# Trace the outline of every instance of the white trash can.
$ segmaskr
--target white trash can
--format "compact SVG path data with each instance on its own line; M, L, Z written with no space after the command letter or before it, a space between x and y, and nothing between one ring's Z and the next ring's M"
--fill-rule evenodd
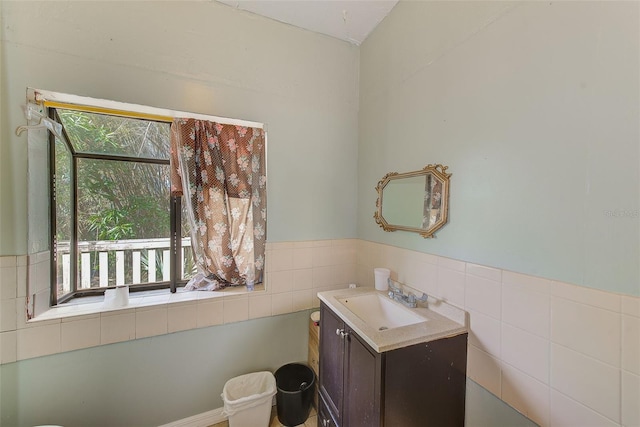
M276 395L276 383L274 375L271 372L265 371L242 375L231 379L224 385L222 396L224 403L224 412L228 417L229 427L269 427L273 395Z

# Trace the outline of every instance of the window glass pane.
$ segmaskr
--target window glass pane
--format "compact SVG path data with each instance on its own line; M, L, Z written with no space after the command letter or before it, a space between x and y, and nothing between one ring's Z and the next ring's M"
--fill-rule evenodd
M180 276L179 274L180 279L185 280L191 279L197 272L191 247L191 242L190 225L184 201L182 203L181 226L183 239L182 240L182 271Z
M78 160L78 211L79 289L127 284L150 283L169 280L170 231L169 188L169 165L164 165L106 160L82 159Z
M72 225L72 191L71 166L72 158L64 142L58 138L55 139L55 174L56 178L55 185L56 230L57 252L57 294L58 298L70 292L70 245Z
M160 159L169 159L170 124L151 121L67 110L58 110L63 125L76 152L127 156Z

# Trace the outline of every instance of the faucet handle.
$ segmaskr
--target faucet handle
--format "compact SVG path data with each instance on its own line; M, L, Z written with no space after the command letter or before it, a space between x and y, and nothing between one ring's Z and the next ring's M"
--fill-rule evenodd
M413 303L414 302L426 302L428 299L428 295L424 293L419 297L418 297L414 294L410 292L409 295L409 301Z
M399 286L396 286L393 281L389 278L387 279L388 283L388 286L389 288L393 293L402 295L402 291Z

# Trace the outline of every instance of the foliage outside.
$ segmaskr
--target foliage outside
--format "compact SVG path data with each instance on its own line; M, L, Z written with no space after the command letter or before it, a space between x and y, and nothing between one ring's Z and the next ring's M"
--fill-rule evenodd
M169 156L170 124L164 123L67 110L57 110L70 144L75 152L103 156L104 158L77 158L77 238L78 242L136 240L170 238L170 195ZM56 138L56 235L58 242L67 242L71 239L73 183L71 172L72 157L70 149L64 141ZM98 253L92 253L92 287L97 286ZM113 279L115 252L109 251L110 285ZM162 271L162 257L156 256L156 267L158 274ZM142 263L145 268L148 262L146 250L141 250ZM165 160L165 164L152 163L144 159ZM127 265L131 264L131 251L125 253ZM121 161L118 156L139 159L135 161ZM126 283L131 283L131 273L128 267ZM183 223L183 229L189 228Z

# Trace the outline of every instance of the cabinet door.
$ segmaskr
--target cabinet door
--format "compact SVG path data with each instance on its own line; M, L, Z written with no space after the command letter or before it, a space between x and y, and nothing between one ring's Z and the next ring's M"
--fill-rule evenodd
M384 413L386 427L463 427L465 419L466 377L467 353L467 333L460 335L390 351L386 353Z
M319 401L319 405L317 415L317 427L336 427L336 424L334 423L330 413L327 408L324 398L320 395Z
M345 371L345 395L343 413L344 420L343 425L347 427L371 427L380 426L381 366L382 355L376 353L354 332L349 329Z
M343 424L341 420L342 416L344 359L344 345L345 341L339 332L344 331L345 325L332 311L322 304L321 309L320 346L319 375L320 373L320 393L324 397L327 408L333 415L338 424Z

